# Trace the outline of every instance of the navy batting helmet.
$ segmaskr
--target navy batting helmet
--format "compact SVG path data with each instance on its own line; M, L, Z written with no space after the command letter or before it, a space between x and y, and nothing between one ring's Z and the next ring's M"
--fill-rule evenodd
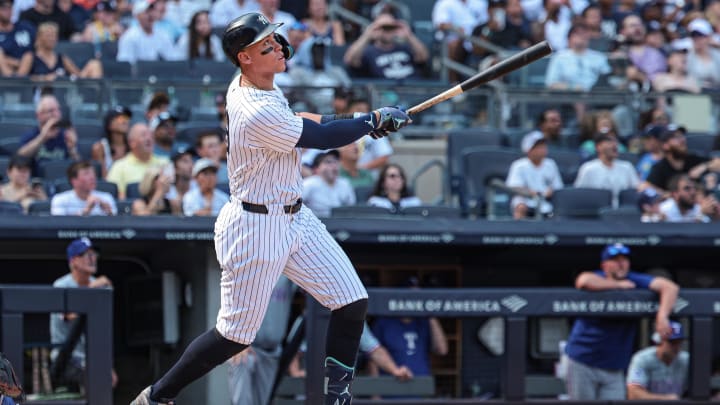
M270 23L265 16L259 13L247 13L235 19L229 23L224 32L222 40L222 44L223 50L227 57L238 67L237 54L245 48L258 42L267 36L274 33L274 40L281 45L283 53L286 59L290 59L294 52L286 39L281 35L274 32L284 23Z

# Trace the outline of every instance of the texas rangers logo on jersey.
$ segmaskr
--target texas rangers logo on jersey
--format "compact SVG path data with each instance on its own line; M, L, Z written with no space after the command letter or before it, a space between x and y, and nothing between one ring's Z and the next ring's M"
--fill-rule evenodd
M269 22L265 16L261 14L258 14L258 18L259 22L268 25L269 23Z

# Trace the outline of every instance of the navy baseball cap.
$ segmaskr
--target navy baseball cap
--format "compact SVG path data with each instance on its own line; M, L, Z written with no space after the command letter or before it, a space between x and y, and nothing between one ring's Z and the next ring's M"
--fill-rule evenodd
M642 210L643 206L647 204L647 205L651 205L662 199L662 197L654 188L648 188L639 193L638 200L638 207Z
M683 340L687 338L684 332L683 325L679 322L674 321L670 321L669 324L671 329L671 333L666 340L671 341ZM660 344L662 340L656 331L652 336L652 340L656 343Z
M74 240L68 245L67 250L67 256L68 260L81 255L91 249L97 251L98 249L93 246L91 241L88 237L83 237L78 239Z
M603 250L601 256L601 261L609 260L621 255L624 256L630 256L630 249L623 244L619 243L615 243L607 246Z

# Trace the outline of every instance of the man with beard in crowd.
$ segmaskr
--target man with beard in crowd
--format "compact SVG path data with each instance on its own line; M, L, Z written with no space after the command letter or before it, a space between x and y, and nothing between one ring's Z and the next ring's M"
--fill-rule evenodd
M680 127L670 127L660 136L664 157L652 167L643 188L648 187L654 187L658 192L662 193L668 190L668 183L673 176L680 174L687 174L692 179L696 181L701 179L703 175L709 172L720 172L720 157L709 159L705 157L689 153L688 152L684 128Z

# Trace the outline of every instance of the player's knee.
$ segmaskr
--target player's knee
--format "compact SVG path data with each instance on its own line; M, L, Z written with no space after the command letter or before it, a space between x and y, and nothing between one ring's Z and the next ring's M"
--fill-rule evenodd
M368 300L365 298L353 302L335 310L333 313L338 317L342 318L346 320L355 322L360 321L364 321L366 316L368 305Z

